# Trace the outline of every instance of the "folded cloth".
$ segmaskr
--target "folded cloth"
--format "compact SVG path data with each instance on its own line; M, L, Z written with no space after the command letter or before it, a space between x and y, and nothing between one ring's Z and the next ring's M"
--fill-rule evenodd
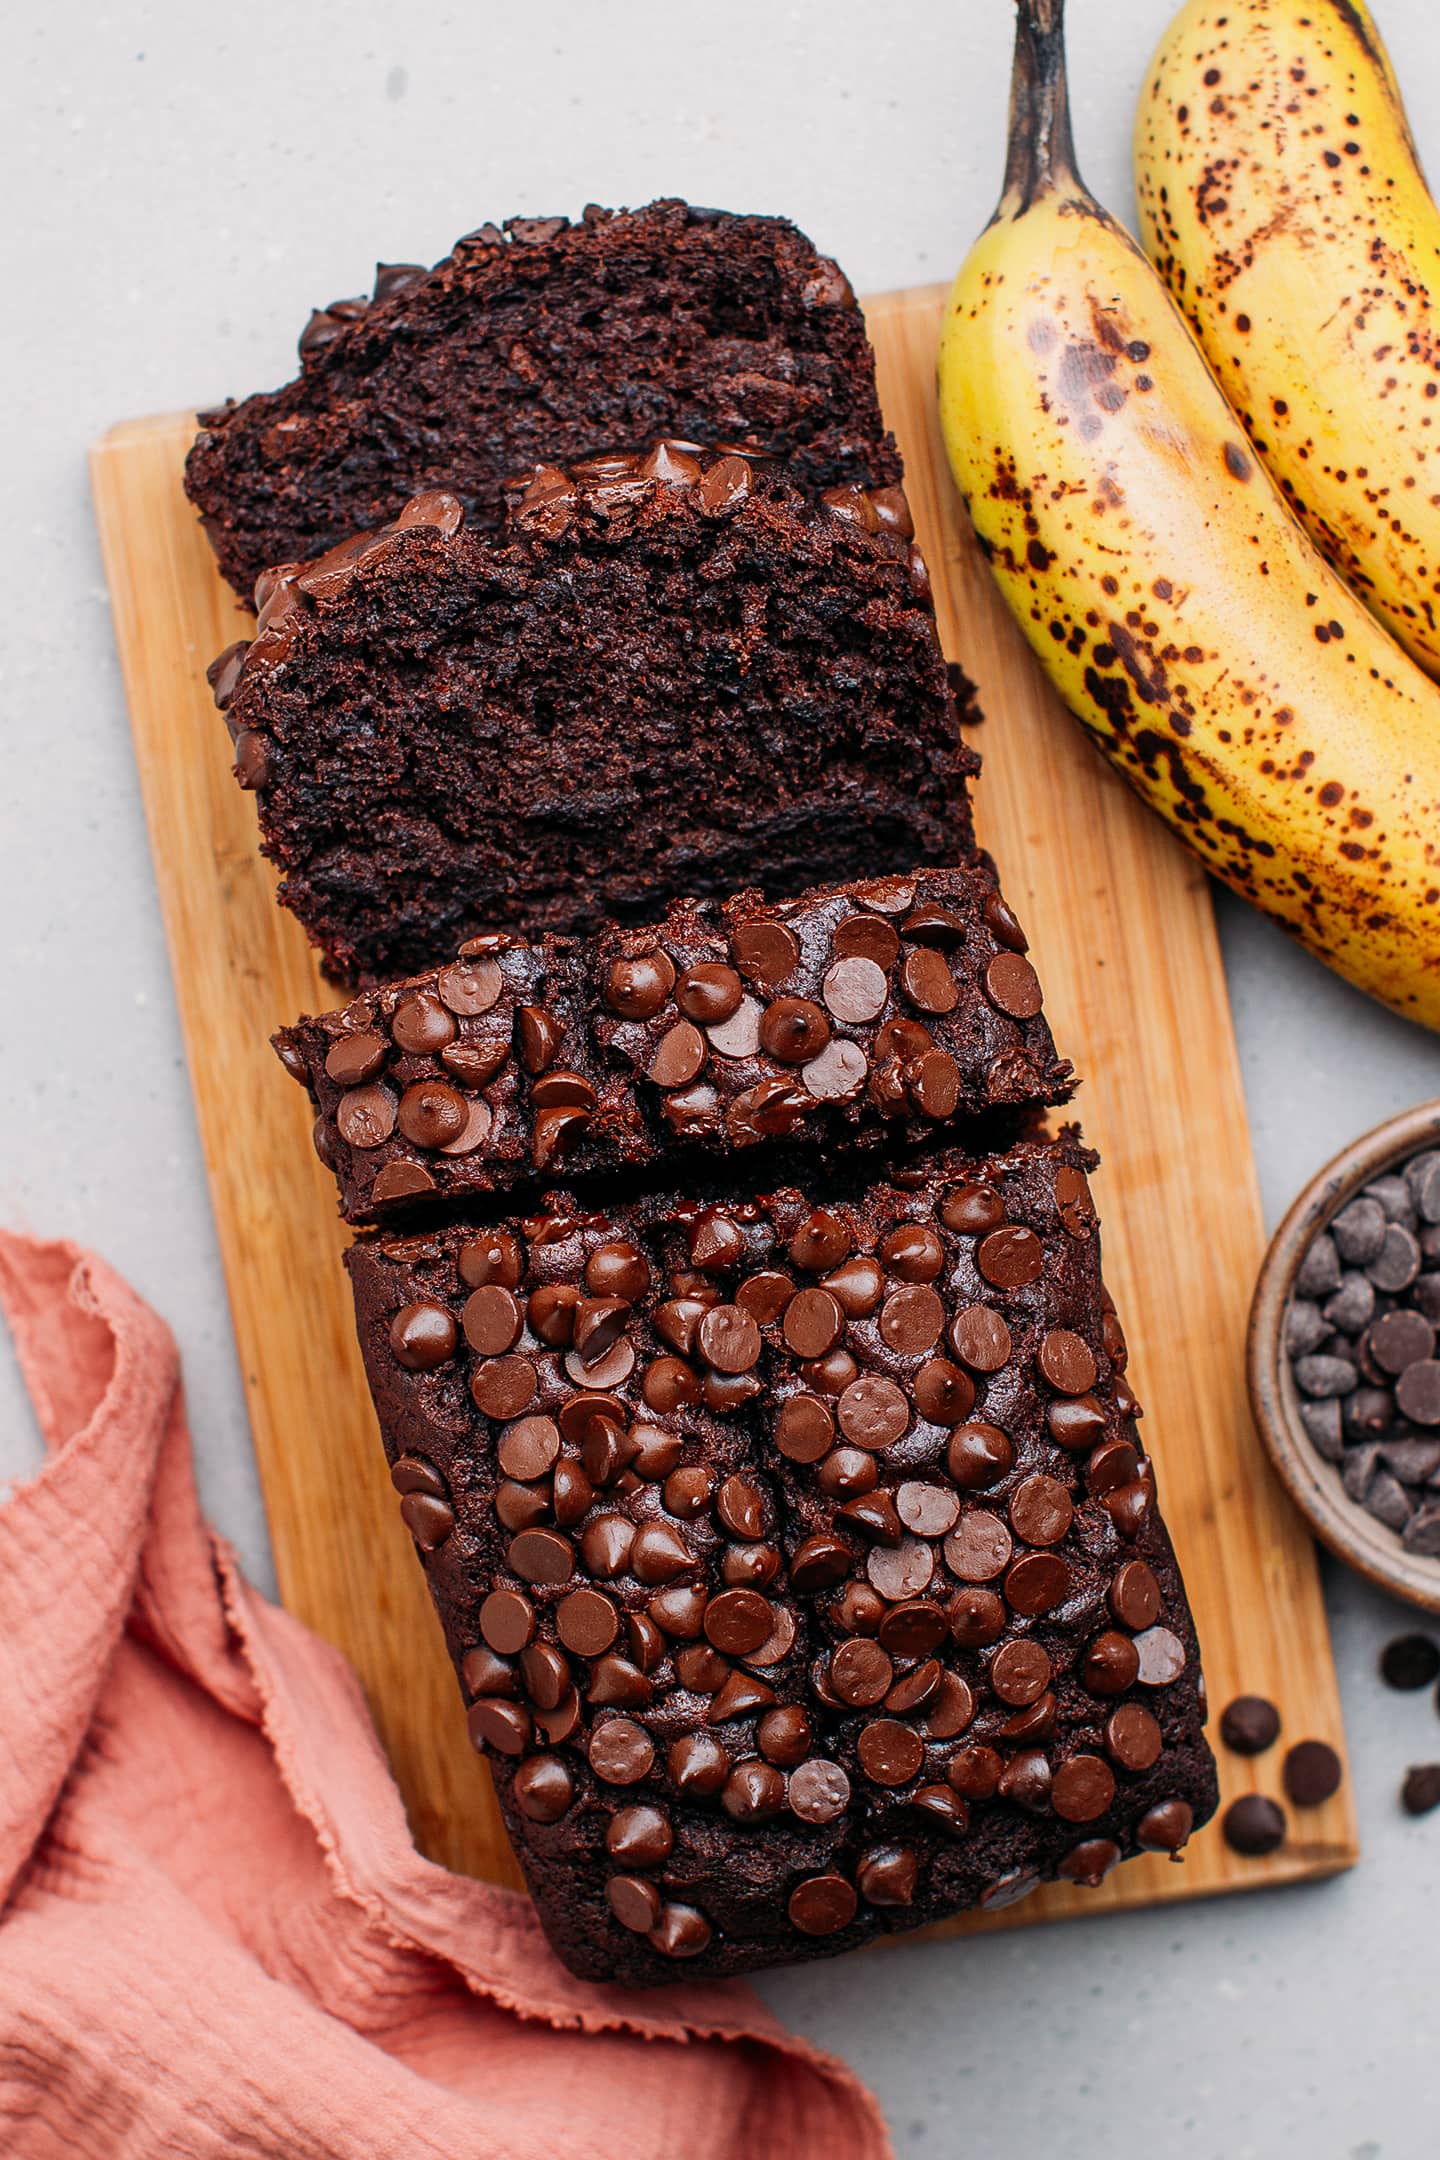
M185 2160L214 2157L490 2160L648 2160L782 2160L785 2155L876 2160L890 2149L875 2103L850 2070L786 2031L742 1984L688 1984L646 1994L579 1982L554 1960L523 1897L443 1871L417 1854L354 1677L337 1654L251 1588L198 1512L176 1348L166 1327L98 1257L0 1232L0 1292L51 1457L0 1509L0 2141L6 2155Z

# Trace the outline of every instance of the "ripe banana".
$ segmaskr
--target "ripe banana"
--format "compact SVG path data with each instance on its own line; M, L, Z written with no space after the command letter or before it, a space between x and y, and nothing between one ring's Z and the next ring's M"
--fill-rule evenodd
M1071 147L1060 0L1019 0L1006 186L997 212L959 272L947 312L939 365L940 412L954 474L1001 589L1062 695L1123 774L1218 876L1286 925L1333 968L1404 1013L1440 1028L1440 690L1405 658L1313 549L1254 456L1185 325L1146 258L1078 180Z
M1440 676L1440 212L1427 191L1392 70L1363 0L1190 0L1172 23L1151 64L1136 116L1135 164L1142 237L1271 472L1326 557L1423 668Z

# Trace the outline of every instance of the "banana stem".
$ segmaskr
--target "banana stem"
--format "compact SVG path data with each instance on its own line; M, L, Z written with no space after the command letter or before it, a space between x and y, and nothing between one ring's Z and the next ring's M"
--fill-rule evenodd
M1076 167L1071 124L1064 40L1064 0L1018 0L1010 100L1009 133L1004 187L995 218L1020 216L1042 194L1064 188L1084 192Z

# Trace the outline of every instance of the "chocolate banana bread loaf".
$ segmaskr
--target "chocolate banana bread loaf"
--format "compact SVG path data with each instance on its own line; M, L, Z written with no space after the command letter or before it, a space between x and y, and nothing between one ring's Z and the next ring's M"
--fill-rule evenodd
M933 1135L951 1120L1057 1103L1071 1092L1072 1073L1055 1052L1023 931L1001 894L988 856L965 866L828 888L771 905L752 892L721 903L676 902L658 927L606 931L590 942L494 934L474 940L456 961L281 1031L275 1047L316 1105L316 1150L335 1173L349 1222L383 1221L436 1200L454 1204L522 1185L539 1174L580 1176L646 1164L673 1181L690 1148L725 1155L774 1139L892 1147Z
M732 455L697 456L663 441L650 454L541 470L514 491L501 536L468 530L453 496L420 496L384 531L262 578L259 634L221 657L210 676L234 740L237 777L256 793L265 850L283 869L281 892L342 980L386 980L446 958L475 933L514 927L567 932L610 917L652 919L674 895L762 888L770 898L839 878L967 857L974 848L964 781L977 762L959 741L960 701L939 649L926 576L900 490L835 489L816 499L776 469Z
M314 314L300 341L301 375L289 385L204 414L185 478L226 577L246 603L266 566L313 557L356 532L388 522L415 493L440 487L458 495L476 523L497 523L501 482L541 461L565 463L674 436L793 457L798 475L817 488L850 481L885 487L901 478L900 460L878 413L872 353L850 289L840 270L785 219L728 215L667 199L631 213L589 208L578 225L558 218L519 218L469 234L437 268L382 265L372 298L344 300Z
M1216 1805L1195 1636L1135 1425L1123 1337L1104 1291L1085 1151L1069 1136L1027 1139L984 1161L945 1152L869 1188L840 1172L759 1194L640 1196L608 1206L558 1193L526 1219L361 1240L349 1253L361 1343L402 1514L426 1569L466 1702L550 1940L576 1972L603 1980L658 1982L683 1969L721 1975L848 1947L976 1905L994 1909L1051 1877L1092 1884L1135 1851L1176 1852Z

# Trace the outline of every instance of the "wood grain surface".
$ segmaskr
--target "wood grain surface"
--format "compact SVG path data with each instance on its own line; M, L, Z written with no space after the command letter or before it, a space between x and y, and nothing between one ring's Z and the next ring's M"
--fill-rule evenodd
M1313 1544L1272 1474L1249 1422L1243 1383L1243 1325L1264 1242L1243 1098L1208 888L1197 866L1104 765L1054 698L993 588L948 480L931 391L943 294L930 289L872 299L865 310L880 360L882 403L906 456L910 501L933 574L945 648L978 681L985 710L978 822L1030 934L1057 1040L1085 1076L1077 1113L1105 1161L1097 1182L1109 1281L1126 1324L1163 1506L1189 1583L1215 1710L1240 1691L1266 1694L1280 1706L1286 1736L1344 1740ZM184 413L121 424L92 453L94 491L156 870L281 1590L287 1607L341 1649L357 1669L424 1852L451 1867L508 1883L520 1882L483 1765L474 1757L427 1593L386 1478L352 1330L332 1181L312 1154L306 1103L267 1047L276 1025L332 1003L297 923L273 904L273 875L257 853L253 804L231 780L229 744L204 680L205 665L249 624L220 580L180 482L194 419ZM1057 1885L1002 1913L948 1923L945 1931L998 1927L1328 1874L1353 1863L1358 1849L1348 1783L1324 1807L1293 1813L1288 1843L1268 1860L1237 1859L1213 1825L1195 1838L1182 1866L1151 1856L1121 1867L1095 1892ZM1254 1762L1221 1753L1222 1792L1279 1791L1280 1748Z

